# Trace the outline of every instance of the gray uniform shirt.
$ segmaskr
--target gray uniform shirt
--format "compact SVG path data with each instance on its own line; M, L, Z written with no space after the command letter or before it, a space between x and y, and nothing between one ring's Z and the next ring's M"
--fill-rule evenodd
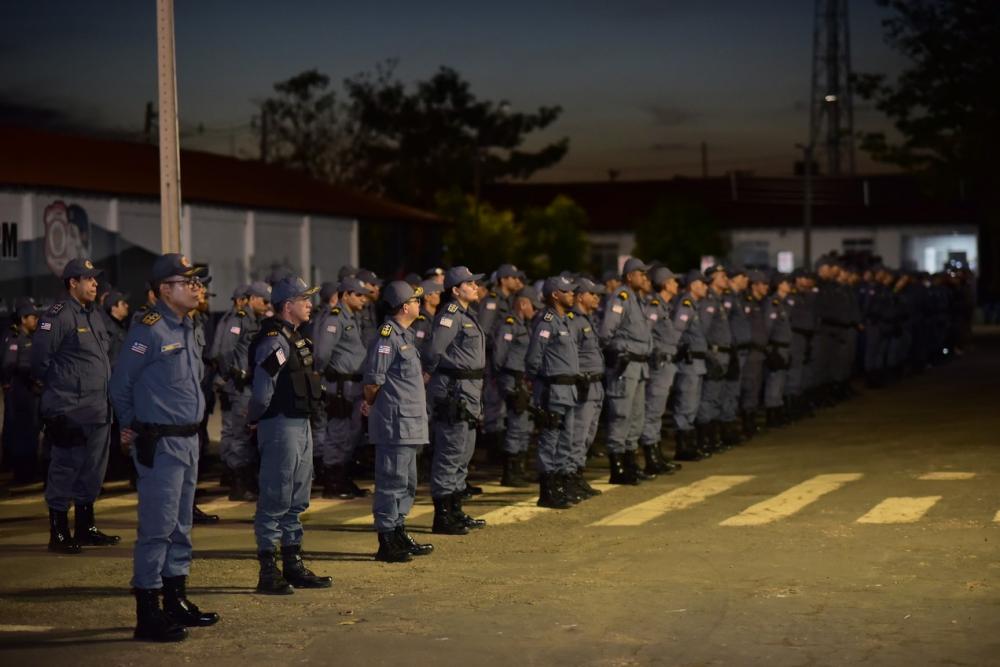
M693 296L689 293L684 293L679 299L672 318L673 324L676 331L680 332L679 345L686 348L690 353L697 353L703 355L707 350L707 343L702 321ZM690 363L678 363L678 370L682 373L704 375L707 371L705 362L703 358L699 358Z
M629 287L622 287L609 301L598 331L605 348L612 352L621 353L625 352L640 355L649 355L652 349L652 338L647 318L634 292Z
M570 320L570 329L573 333L576 344L580 369L580 373L603 373L605 365L599 339L591 317L577 310L573 310L573 316Z
M574 406L577 401L576 384L550 384L546 381L557 377L578 376L580 372L578 353L576 343L569 326L570 317L562 316L552 308L547 308L535 322L528 348L525 364L527 374L537 379L535 386L536 397L545 389L544 385L549 384L548 405Z
M368 418L369 438L373 443L407 445L423 444L429 442L425 389L422 377L422 369L415 337L412 331L405 329L394 318L388 318L382 326L376 339L368 349L363 365L363 384L380 386Z

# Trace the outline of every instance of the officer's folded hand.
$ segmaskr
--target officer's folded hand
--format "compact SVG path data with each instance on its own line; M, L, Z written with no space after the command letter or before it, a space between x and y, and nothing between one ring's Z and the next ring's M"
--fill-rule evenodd
M423 381L425 385L429 383L431 379L431 375L427 372L423 372Z
M120 434L120 445L122 453L128 457L131 445L137 434L136 432L128 428L122 428Z
M365 417L369 417L371 406L371 404L366 401L361 401L361 415Z

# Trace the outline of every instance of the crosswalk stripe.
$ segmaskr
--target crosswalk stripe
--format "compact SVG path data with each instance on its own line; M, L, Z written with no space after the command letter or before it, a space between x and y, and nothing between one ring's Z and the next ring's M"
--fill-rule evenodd
M30 496L16 497L0 500L0 507L5 506L12 506L29 505L39 503L44 503L44 497L41 495L28 495Z
M926 496L924 497L890 497L882 501L857 520L857 523L870 524L888 524L913 523L921 519L943 496Z
M10 633L14 632L33 633L49 632L55 628L52 626L18 625L14 624L6 624L4 625L0 625L0 632L6 632Z
M497 526L522 522L544 513L552 511L551 509L537 506L538 496L506 506L496 509L478 517L486 520L488 526ZM465 510L470 509L466 506Z
M930 472L919 476L917 479L922 480L946 481L955 480L968 480L976 477L976 473L970 472Z
M129 508L137 506L138 500L136 493L123 496L99 498L95 505L98 510L104 510L122 508Z
M699 503L714 495L721 493L737 485L751 480L754 476L740 475L718 475L705 478L688 485L677 488L650 500L626 508L591 524L591 526L636 526L644 524L668 512L687 508Z
M994 518L994 522L996 523L1000 523L1000 511L998 511L995 516Z
M823 474L792 487L773 497L752 506L740 513L721 522L721 526L754 526L768 524L791 516L817 500L821 497L838 489L848 483L863 478L863 473L842 473L840 474Z

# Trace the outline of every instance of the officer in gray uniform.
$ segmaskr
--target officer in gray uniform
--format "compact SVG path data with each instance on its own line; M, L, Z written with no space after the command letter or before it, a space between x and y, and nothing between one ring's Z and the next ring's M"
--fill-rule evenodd
M797 419L812 414L805 392L809 385L806 375L810 365L816 325L814 284L811 273L803 269L797 269L791 274L795 285L786 300L789 311L789 321L793 333L789 353L789 366L786 376L785 394L789 403L792 418Z
M841 301L840 287L837 278L840 268L835 258L826 256L817 259L818 289L815 302L818 320L817 332L814 338L814 369L815 391L819 403L823 405L831 405L835 402L832 369L847 328L844 304Z
M432 339L424 366L424 371L431 376L428 386L433 413L434 448L432 465L431 490L435 509L433 532L445 534L466 534L468 529L485 526L485 521L471 518L462 511L462 496L466 483L469 462L474 452L476 429L482 413L481 399L485 365L485 335L478 323L471 307L479 299L478 282L484 274L474 274L464 265L447 270L444 286L449 301L438 310Z
M750 291L747 302L750 308L748 315L751 333L750 350L741 378L741 397L740 402L742 413L744 437L750 439L757 431L757 413L760 403L763 381L764 365L767 354L767 347L769 336L766 315L764 309L769 287L769 280L762 271L751 271L749 275L750 283Z
M679 291L679 284L676 275L666 267L653 268L650 278L654 291L645 305L645 312L652 331L653 348L649 366L649 378L645 392L645 423L638 443L643 448L647 474L672 473L680 466L664 458L661 449L663 418L677 371L676 354L680 334L674 327L672 318L673 302Z
M696 441L695 424L702 392L703 378L706 372L705 356L708 348L704 325L699 313L698 302L706 296L708 289L704 275L700 271L690 270L685 278L685 292L680 295L672 317L675 331L680 333L677 355L678 367L674 391L676 396L673 409L676 446L675 459L682 461L698 461L712 454L699 448Z
M247 410L250 398L250 360L248 354L250 344L260 327L260 322L268 308L268 303L271 297L271 286L262 281L254 281L247 290L247 303L245 308L237 308L228 324L228 329L219 331L216 336L224 338L219 344L218 368L226 380L222 394L222 428L220 450L221 456L231 475L229 499L235 501L253 501L257 496L255 492L258 457L257 449L247 422Z
M595 440L604 399L604 389L603 382L605 370L604 358L595 324L596 312L606 288L585 277L581 277L576 282L574 308L569 323L577 348L580 372L577 388L577 402L573 414L573 449L571 458L575 466L575 474L570 477L570 483L575 484L574 490L581 496L595 496L603 493L592 487L584 476L588 451Z
M256 431L261 460L260 473L260 489L254 523L260 570L257 591L268 594L290 594L293 588L326 588L332 585L331 577L318 576L305 567L302 558L303 529L300 516L309 506L312 476L312 440L310 418L312 412L321 408L321 389L319 379L313 368L312 348L309 340L301 336L297 329L308 320L312 307L311 298L319 288L309 287L301 278L289 277L274 283L271 295L275 316L264 320L248 352L253 363L252 394L248 409L248 422ZM276 541L281 544L282 570L277 569L275 547Z
M525 487L530 484L525 478L525 460L527 456L532 429L531 415L529 411L531 395L525 372L525 360L530 339L529 328L537 310L540 306L537 292L530 286L522 289L514 298L511 312L497 327L491 361L498 391L503 398L506 409L505 423L507 427L504 434L502 486Z
M378 329L378 325L381 320L378 312L381 307L380 302L380 292L383 282L375 273L367 269L359 269L354 277L361 281L368 290L368 298L358 316L362 332L362 339L366 347L375 340Z
M864 368L868 384L872 387L881 387L885 380L885 361L889 327L888 318L892 308L892 293L888 285L891 281L891 273L883 267L875 267L873 281L867 287L867 295L864 312L865 341L864 352Z
M363 365L365 410L369 423L369 437L375 448L375 492L373 502L374 522L379 544L375 559L386 562L405 562L415 555L425 555L434 551L431 544L419 544L406 532L405 519L413 506L418 481L416 460L418 447L428 442L428 428L425 409L426 401L422 370L415 338L409 329L419 313L422 287L414 288L402 281L395 281L386 286L383 296L390 313L379 331L379 336L369 349Z
M478 321L487 338L487 358L491 360L495 353L494 349L496 332L499 327L511 313L515 296L524 286L524 273L511 264L502 264L495 273L497 288L493 290L478 304ZM505 439L504 430L508 427L504 419L507 413L504 392L499 386L500 379L494 375L495 362L491 362L487 368L487 373L484 379L483 416L483 432L485 444L491 454L495 457L502 451Z
M14 329L4 338L2 370L0 374L4 396L4 438L5 442L4 463L12 468L14 483L28 483L34 480L38 458L39 442L38 397L34 390L31 375L31 362L34 334L37 329L39 312L33 302L25 300L16 307Z
M199 450L198 432L206 402L200 383L203 373L202 351L189 312L197 306L200 268L193 267L187 257L170 253L157 258L152 267L151 283L159 300L128 333L111 380L111 398L121 426L121 445L130 446L138 475L138 522L132 581L137 607L136 639L156 641L180 641L187 637L187 627L211 626L220 619L217 613L203 612L186 597L186 582L192 558L192 512L198 472ZM163 609L158 598L163 593Z
M767 300L764 311L766 324L768 328L768 340L765 364L767 369L764 387L764 401L767 427L783 426L787 423L784 417L784 387L787 371L790 364L790 350L792 333L787 301L791 290L790 277L784 274L776 274L773 278L774 292Z
M129 325L128 313L129 313L128 295L116 289L111 289L106 297L100 312L104 317L105 328L108 334L108 351L110 363L113 367L120 351Z
M321 340L330 324L331 310L339 305L339 283L325 281L320 286L318 307L313 310L310 320L300 328L301 334L313 342L314 356L314 368L320 369L326 366L330 350L322 348ZM314 478L321 481L326 479L327 475L323 461L323 455L326 447L327 415L325 409L313 413L311 427L313 438L313 464Z
M709 290L705 298L698 302L699 314L705 330L708 347L706 359L706 374L704 378L696 423L696 436L700 449L718 451L720 443L720 433L719 420L721 413L723 388L732 350L732 335L728 318L730 313L722 306L722 297L729 284L725 267L719 264L706 268L705 273L709 283Z
M746 303L746 291L749 283L746 271L741 268L731 268L729 272L729 288L723 292L721 299L722 305L728 315L732 337L730 359L722 387L719 418L722 444L725 448L735 446L741 441L742 428L739 419L739 405L741 378L743 368L749 355L750 345L750 326L748 316L751 307Z
M347 499L366 497L370 492L361 489L353 482L351 467L355 453L363 439L361 407L362 400L361 369L365 357L366 347L363 341L362 317L368 304L369 287L357 278L348 276L339 285L340 303L330 311L330 316L315 333L316 353L317 371L321 375L325 390L327 423L323 461L326 472L323 497Z
M431 341L435 316L440 303L444 285L434 280L424 280L421 284L422 290L420 310L417 318L410 327L415 337L418 350L423 358Z
M49 550L64 553L79 553L81 545L107 546L117 544L120 537L106 535L95 527L93 504L99 494L108 462L111 413L108 391L110 372L107 345L107 333L102 319L95 308L98 269L87 259L74 259L66 264L62 276L68 294L53 304L41 318L33 339L31 362L33 382L40 395L40 411L51 453L45 496L50 516L50 535ZM69 534L68 511L71 500L75 506L75 535Z
M636 293L647 281L646 273L650 267L637 258L629 258L623 266L623 284L614 295L609 295L606 307L599 329L599 336L604 346L606 363L605 394L607 409L607 446L610 471L610 484L636 484L651 477L638 468L635 455L644 422L645 386L649 372L648 363L652 349L651 330Z

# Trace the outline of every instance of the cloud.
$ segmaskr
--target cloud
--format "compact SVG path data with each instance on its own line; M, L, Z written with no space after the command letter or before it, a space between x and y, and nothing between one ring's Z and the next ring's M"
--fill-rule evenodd
M651 116L654 124L663 127L675 127L692 123L699 118L701 114L692 110L674 106L655 105L651 105L644 110Z
M650 150L657 152L679 152L691 150L696 147L692 144L683 142L658 142L650 145Z
M0 90L0 125L24 127L76 134L83 134L113 138L135 138L138 132L110 127L101 121L99 112L94 108L82 108L78 105L39 98L13 89Z

